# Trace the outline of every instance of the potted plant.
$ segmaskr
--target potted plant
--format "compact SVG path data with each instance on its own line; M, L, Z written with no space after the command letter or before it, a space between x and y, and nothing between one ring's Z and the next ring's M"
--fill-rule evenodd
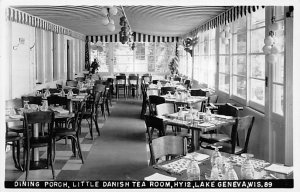
M178 54L178 45L176 44L175 52L175 56L174 56L169 64L169 69L172 76L176 76L174 75L178 74L179 59Z

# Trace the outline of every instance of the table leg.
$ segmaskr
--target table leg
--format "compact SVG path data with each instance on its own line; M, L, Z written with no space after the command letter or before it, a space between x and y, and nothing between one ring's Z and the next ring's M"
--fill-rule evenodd
M69 112L72 113L73 111L73 101L71 99L69 102Z
M30 164L30 169L32 170L39 169L43 169L47 167L47 160L43 159L40 159L39 154L39 148L35 148L34 147L32 154L33 152L32 157L33 155L32 160ZM33 129L33 137L39 137L39 128L40 128L39 124L34 124Z
M199 130L192 129L192 146L193 144L192 148L193 146L193 151L199 150Z

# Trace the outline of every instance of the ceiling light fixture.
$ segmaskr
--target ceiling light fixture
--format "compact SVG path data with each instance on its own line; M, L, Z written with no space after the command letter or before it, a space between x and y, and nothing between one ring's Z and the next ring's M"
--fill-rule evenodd
M112 32L116 30L115 29L114 21L111 17L111 16L115 16L117 14L118 10L116 6L111 6L107 7L103 7L101 10L101 12L104 17L102 20L102 24L105 25L107 25L108 30Z
M120 40L122 44L123 44L127 43L132 50L134 50L135 46L135 43L133 41L133 32L131 31L131 27L129 23L129 21L127 17L124 9L123 6L121 6L123 13L124 16L120 18L121 31L119 33L121 37Z

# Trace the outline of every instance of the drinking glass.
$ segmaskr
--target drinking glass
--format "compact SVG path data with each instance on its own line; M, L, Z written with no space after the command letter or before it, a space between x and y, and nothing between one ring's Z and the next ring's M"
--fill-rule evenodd
M188 163L187 172L187 180L191 181L195 181L200 180L200 168L197 162L193 157L190 161L189 165Z
M250 158L254 157L253 156L253 154L245 153L241 154L241 156L245 158L245 160L242 164L241 169L241 177L244 179L252 179L254 178L254 174L255 172L254 167Z
M228 170L226 171L225 178L227 180L238 180L238 177L234 169L233 170L233 166L231 162L229 162L228 165Z
M216 163L217 165L217 163L216 159L220 157L221 157L221 153L219 152L219 148L222 148L222 146L220 146L212 145L211 147L215 149L211 156L211 162L212 168Z

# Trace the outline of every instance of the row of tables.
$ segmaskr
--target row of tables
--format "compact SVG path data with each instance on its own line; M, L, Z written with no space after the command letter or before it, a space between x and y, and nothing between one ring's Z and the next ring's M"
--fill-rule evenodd
M61 119L70 118L74 117L73 108L73 102L79 102L85 100L88 96L87 94L84 94L80 95L73 95L73 97L68 99L69 103L68 108L69 106L69 113L65 113L61 114L62 113L55 112L55 119ZM44 162L40 160L39 153L39 148L34 148L33 152L33 156L31 166L32 164L31 169L38 169L45 166L45 164ZM5 118L6 124L7 127L8 125L8 123L17 122L21 122L25 119L24 118L22 114L16 114L18 115L11 114L13 115L6 114ZM39 131L40 127L36 124L33 128L33 137L39 137ZM47 109L52 111L51 107ZM18 108L17 111L20 111Z

